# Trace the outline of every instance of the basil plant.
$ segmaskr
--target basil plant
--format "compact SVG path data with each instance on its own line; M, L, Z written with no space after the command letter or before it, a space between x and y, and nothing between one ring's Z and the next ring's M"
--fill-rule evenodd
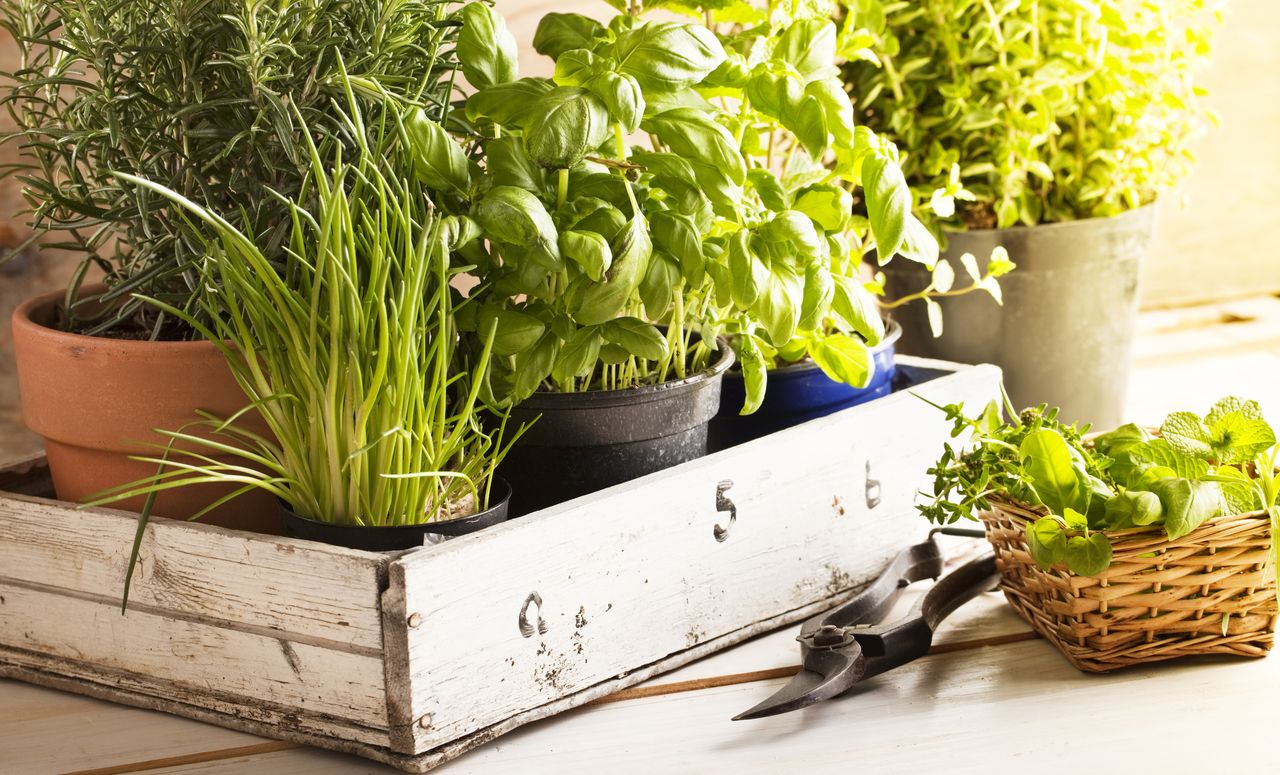
M498 321L490 385L494 398L519 400L536 391L614 390L680 378L704 368L722 335L733 344L748 385L747 413L759 406L769 366L810 357L834 379L864 386L872 376L869 350L885 333L874 293L858 278L862 257L874 248L883 263L896 255L933 265L939 250L928 230L911 213L911 194L897 164L897 150L865 127L857 126L836 65L837 30L828 15L816 12L766 15L740 3L723 10L661 3L666 10L694 12L697 22L650 20L636 2L606 24L575 14L550 13L541 20L532 44L555 63L553 78L518 77L514 44L500 17L480 2L464 7L458 50L462 70L474 90L456 120L460 142L429 120L415 123L420 176L441 192L441 207L467 217L484 235L459 256L480 279L473 329Z

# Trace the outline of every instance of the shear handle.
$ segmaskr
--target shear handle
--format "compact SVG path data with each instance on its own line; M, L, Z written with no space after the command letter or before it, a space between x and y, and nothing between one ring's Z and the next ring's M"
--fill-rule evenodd
M887 568L872 582L848 602L808 621L802 626L801 639L824 626L844 627L856 624L875 623L883 620L893 606L903 589L911 583L940 576L944 565L944 559L937 543L931 538L926 541L909 547L898 553Z
M967 563L938 581L917 604L908 618L894 623L853 628L851 632L867 659L863 677L867 678L901 666L928 653L935 633L942 621L961 606L989 589L999 578L994 555L989 553Z

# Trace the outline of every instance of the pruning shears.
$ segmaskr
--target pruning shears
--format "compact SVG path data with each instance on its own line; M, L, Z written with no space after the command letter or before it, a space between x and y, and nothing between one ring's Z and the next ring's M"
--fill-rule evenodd
M849 601L804 623L799 636L803 668L785 686L769 698L737 716L733 720L755 719L796 710L842 695L859 682L901 666L929 653L935 631L943 620L969 600L994 587L999 579L994 553L985 553L938 580L903 619L882 624L902 592L912 583L942 576L945 560L935 539L936 534L982 537L983 531L940 527L931 531L927 540L901 551L879 577Z

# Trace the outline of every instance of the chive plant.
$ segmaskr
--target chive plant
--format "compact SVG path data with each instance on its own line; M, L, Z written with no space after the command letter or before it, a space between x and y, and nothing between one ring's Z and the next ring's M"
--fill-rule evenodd
M163 432L170 441L163 454L139 457L160 467L154 478L115 488L95 499L94 505L207 481L241 485L209 509L254 487L274 493L303 517L340 524L375 526L415 524L486 509L494 470L504 454L505 421L482 423L479 393L490 358L497 323L488 326L474 352L464 354L454 317L467 302L451 285L450 253L477 234L465 220L441 215L411 170L410 141L397 111L385 109L370 132L352 96L345 134L357 140L356 158L347 160L342 144L306 145L311 167L300 201L288 203L290 234L282 267L275 266L261 245L222 216L159 183L122 173L122 181L169 199L214 235L203 243L197 299L204 320L155 298L150 303L184 320L221 348L251 402L244 412L259 411L274 438L253 433L237 418L204 417L183 429Z

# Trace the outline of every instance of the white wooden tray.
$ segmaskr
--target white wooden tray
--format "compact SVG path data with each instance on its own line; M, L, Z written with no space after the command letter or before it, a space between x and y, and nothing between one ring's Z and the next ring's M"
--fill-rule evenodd
M443 544L388 556L157 518L146 529L127 616L120 613L119 597L136 523L134 515L106 509L84 509L42 497L49 484L39 460L0 477L0 675L260 734L355 753L418 773L528 722L566 710L775 628L793 623L848 596L903 546L928 532L912 506L950 429L942 414L911 394L975 407L999 395L999 370L899 357L900 369L915 386L882 399Z

